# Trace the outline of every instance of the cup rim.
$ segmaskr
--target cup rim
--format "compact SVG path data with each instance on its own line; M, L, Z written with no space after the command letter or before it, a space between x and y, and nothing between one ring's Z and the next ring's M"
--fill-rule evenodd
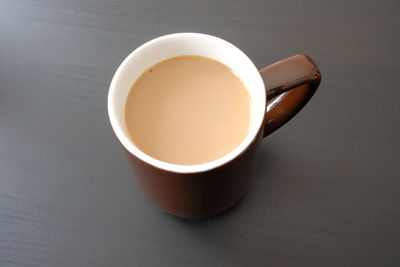
M251 121L255 124L241 143L237 147L227 154L215 160L209 162L191 165L185 165L170 163L156 159L145 153L136 146L125 133L121 126L120 126L115 113L114 100L117 89L118 91L116 84L120 77L123 70L134 57L145 49L159 42L172 38L205 38L212 39L232 48L242 57L247 60L251 67L251 71L256 73L258 87L263 88L261 93L265 100L263 103L263 110L266 111L266 96L264 83L258 70L254 64L247 55L236 46L225 40L211 35L200 33L190 33L176 33L164 35L151 40L141 45L128 55L119 66L113 77L109 88L107 104L109 117L112 127L120 142L127 151L139 159L150 165L163 170L178 173L196 173L203 172L215 169L228 163L235 159L244 152L245 152L254 140L259 132L264 120L265 112L262 115L258 121Z

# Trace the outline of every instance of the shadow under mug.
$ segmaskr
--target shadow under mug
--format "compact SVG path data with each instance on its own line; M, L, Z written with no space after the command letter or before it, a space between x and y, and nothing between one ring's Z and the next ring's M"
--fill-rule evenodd
M321 79L320 71L312 59L306 55L295 55L277 62L258 71L250 59L238 48L226 41L210 35L195 33L176 33L154 39L144 44L131 53L121 64L113 77L108 94L108 112L112 127L125 150L133 169L134 175L139 181L146 194L163 210L177 216L189 218L201 218L216 214L235 204L248 190L252 173L256 164L257 153L262 139L276 130L296 115L309 100L319 86ZM129 139L124 119L125 102L132 85L145 70L155 64L168 58L183 55L196 55L211 58L223 63L232 69L239 77L248 89L252 102L252 119L248 134L242 143L230 153L212 162L194 165L180 165L163 162L149 156L136 147L134 143Z

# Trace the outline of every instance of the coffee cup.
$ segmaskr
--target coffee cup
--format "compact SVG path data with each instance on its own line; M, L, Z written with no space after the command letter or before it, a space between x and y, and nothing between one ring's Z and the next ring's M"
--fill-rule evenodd
M126 154L132 167L134 175L147 195L163 210L176 216L188 218L201 218L216 214L234 205L248 190L257 160L257 156L262 140L282 126L298 113L314 94L321 81L321 74L316 64L308 55L298 54L279 61L260 70L256 68L253 62L238 48L232 44L220 38L200 33L177 33L156 38L142 45L131 53L122 63L117 70L110 85L108 96L108 113L112 127ZM229 153L213 161L199 164L187 165L180 165L162 161L150 156L143 151L130 139L124 119L124 111L125 103L132 85L148 68L166 59L186 55L195 55L209 58L222 63L234 71L247 88L252 103L251 108L252 117L247 135L239 145Z

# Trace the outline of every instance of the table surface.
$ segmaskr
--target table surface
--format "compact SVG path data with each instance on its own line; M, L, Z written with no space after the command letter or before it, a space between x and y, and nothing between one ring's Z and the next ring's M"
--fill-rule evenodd
M0 0L0 266L373 266L400 266L400 90L399 86L400 2L363 0L351 1L233 1L91 0L60 0L22 1ZM264 141L256 173L247 196L233 208L219 215L204 220L187 220L174 217L159 210L142 192L132 174L109 123L106 107L106 97L111 78L122 60L139 45L155 37L173 32L200 32L219 36L235 44L248 54L259 68L296 53L311 54L320 67L324 79L319 90L304 110L289 123Z

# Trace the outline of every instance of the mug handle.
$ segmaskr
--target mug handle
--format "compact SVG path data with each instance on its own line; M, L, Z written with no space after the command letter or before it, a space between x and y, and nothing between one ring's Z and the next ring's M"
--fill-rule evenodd
M260 73L265 85L267 98L267 108L265 116L264 134L264 138L282 126L297 114L311 98L319 86L321 79L321 74L317 66L310 56L301 54L286 58L264 68L260 70Z

